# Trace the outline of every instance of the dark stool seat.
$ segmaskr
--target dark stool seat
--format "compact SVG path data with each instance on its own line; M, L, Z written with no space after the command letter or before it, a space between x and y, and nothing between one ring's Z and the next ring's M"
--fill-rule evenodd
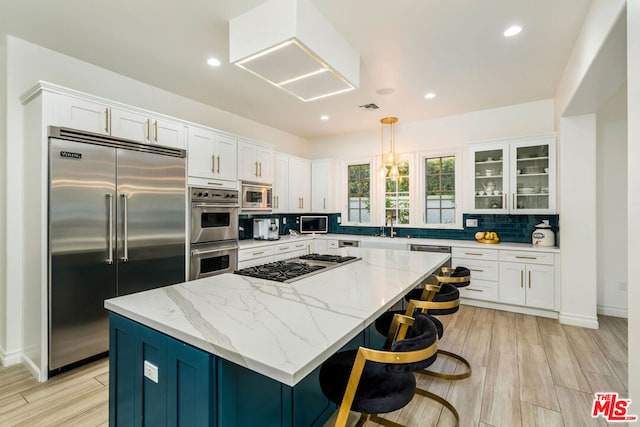
M389 421L381 418L377 414L395 411L407 405L417 391L414 372L421 370L429 366L436 360L438 339L436 326L427 316L418 314L415 318L397 315L393 324L397 329L394 334L399 339L393 342L388 351L376 350L361 347L357 350L351 350L337 353L329 358L321 367L319 377L320 385L325 396L340 407L335 426L345 426L350 410L362 413L358 425L362 425L369 419L380 424L389 425ZM419 394L433 399L447 407L458 421L457 411L448 401L425 390Z

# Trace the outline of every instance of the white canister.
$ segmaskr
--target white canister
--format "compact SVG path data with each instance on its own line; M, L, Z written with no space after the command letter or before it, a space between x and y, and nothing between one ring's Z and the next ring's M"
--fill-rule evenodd
M540 223L534 227L534 230L532 234L532 244L539 246L555 246L555 234L549 225L544 223Z

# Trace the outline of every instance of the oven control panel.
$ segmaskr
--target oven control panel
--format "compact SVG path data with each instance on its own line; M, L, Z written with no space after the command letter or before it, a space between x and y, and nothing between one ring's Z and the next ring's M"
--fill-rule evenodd
M198 187L190 187L190 197L192 202L211 202L229 204L239 204L239 192L236 190L229 190Z

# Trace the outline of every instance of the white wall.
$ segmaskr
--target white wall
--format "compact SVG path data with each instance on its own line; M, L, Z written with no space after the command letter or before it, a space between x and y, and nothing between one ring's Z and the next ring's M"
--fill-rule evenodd
M617 92L597 113L596 171L597 203L597 306L599 314L627 317L627 311L627 228L627 87L625 83Z
M6 256L5 252L6 248L4 243L6 240L6 222L5 218L6 204L5 196L6 188L6 147L6 46L5 39L1 37L0 42L0 313L4 313L6 305ZM5 316L0 314L0 364L3 364L3 355L5 354L6 332L7 325Z
M6 112L0 115L6 120L6 144L2 144L4 151L2 158L2 180L0 188L10 188L4 195L0 189L2 214L7 218L0 216L4 231L0 231L0 263L1 268L0 290L1 314L0 355L6 363L18 363L22 343L22 300L23 266L28 260L24 255L22 222L23 212L22 193L24 189L22 139L23 107L18 98L39 80L46 81L88 93L216 128L249 138L274 144L277 151L306 156L307 140L143 83L11 36L6 36L2 42L2 51L6 51L7 77L0 75L1 82L6 91Z
M626 0L593 0L566 66L556 92L556 101L557 123L559 123L559 118L564 115L566 109L571 102L588 72L619 16L624 11Z
M640 87L640 0L629 0L627 4L627 59L628 93L627 114L633 119L628 121L628 233L628 277L629 283L628 300L635 303L629 304L628 340L629 348L628 360L629 370L629 397L633 400L632 413L640 416L640 366L637 362L640 358L640 308L637 303L640 299L640 222L636 219L640 218L640 155Z
M396 129L396 146L398 152L437 150L463 147L470 142L552 132L554 131L554 100L543 100L533 102L445 117L437 119L403 123L401 117ZM329 157L347 159L380 154L381 138L379 128L373 131L366 131L312 139L310 143L308 154L311 159ZM371 115L372 122L378 123L382 115Z
M561 164L563 178L560 182L560 192L562 196L559 200L560 213L559 226L561 234L561 257L560 322L568 324L598 329L597 313L596 257L596 191L596 114L585 115L562 118L560 137L562 141L559 158L565 159Z

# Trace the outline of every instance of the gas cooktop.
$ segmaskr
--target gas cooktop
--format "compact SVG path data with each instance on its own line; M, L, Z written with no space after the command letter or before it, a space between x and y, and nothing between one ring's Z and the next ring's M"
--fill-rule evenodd
M349 263L357 261L361 259L353 256L342 256L318 254L314 253L296 258L241 269L234 272L236 274L281 282L290 283L308 276Z

